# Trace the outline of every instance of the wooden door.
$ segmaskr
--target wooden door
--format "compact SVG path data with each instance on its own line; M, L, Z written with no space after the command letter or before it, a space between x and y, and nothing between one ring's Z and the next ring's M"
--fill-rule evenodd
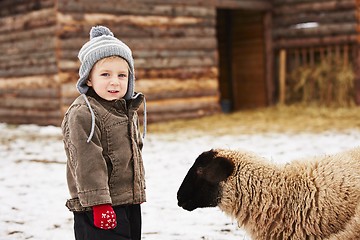
M267 98L265 74L265 52L263 14L260 12L237 10L218 10L217 32L218 36L219 60L219 74L221 98L223 101L227 99L231 101L231 109L236 111L242 109L266 106L267 102Z

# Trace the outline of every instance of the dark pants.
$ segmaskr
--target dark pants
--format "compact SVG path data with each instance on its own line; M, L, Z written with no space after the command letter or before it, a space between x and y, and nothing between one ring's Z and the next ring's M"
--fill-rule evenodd
M117 228L110 230L103 230L98 228L94 226L93 221L93 211L81 212L74 212L74 221L75 239L78 240L141 240L141 210L140 205L129 205L127 206L117 206L113 207L116 214L117 220Z

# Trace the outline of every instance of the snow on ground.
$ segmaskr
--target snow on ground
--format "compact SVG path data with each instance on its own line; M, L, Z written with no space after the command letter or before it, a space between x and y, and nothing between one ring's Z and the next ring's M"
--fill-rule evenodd
M190 212L185 211L177 206L176 193L187 171L199 154L203 151L218 147L236 149L245 149L253 151L277 162L285 162L298 158L315 155L330 154L356 146L360 144L360 130L349 130L345 132L327 132L319 134L304 133L298 134L286 134L274 133L247 135L237 135L215 137L211 136L191 137L189 133L175 133L170 135L148 134L143 153L146 171L148 201L142 205L143 213L143 240L243 240L249 239L243 231L237 227L236 222L226 216L216 208L200 209ZM64 204L68 195L65 176L65 156L61 139L60 129L56 127L40 127L32 125L24 125L16 127L0 123L0 240L16 239L53 240L74 239L72 227L72 214L65 208Z

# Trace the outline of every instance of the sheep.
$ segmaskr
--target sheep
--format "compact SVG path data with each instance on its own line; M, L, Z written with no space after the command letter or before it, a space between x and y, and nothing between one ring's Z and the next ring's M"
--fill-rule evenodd
M188 211L192 211L197 208L218 207L227 215L237 220L239 227L243 227L252 239L260 240L283 239L308 239L351 240L360 239L360 147L355 149L329 156L314 157L309 159L294 161L284 165L277 165L251 152L215 149L200 154L188 172L179 188L177 195L178 205Z

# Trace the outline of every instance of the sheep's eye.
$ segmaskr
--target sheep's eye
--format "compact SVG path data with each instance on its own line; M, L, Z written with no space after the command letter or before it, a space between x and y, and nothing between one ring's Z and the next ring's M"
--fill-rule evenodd
M201 167L200 167L196 169L196 174L201 176L202 175L204 174L204 169Z

